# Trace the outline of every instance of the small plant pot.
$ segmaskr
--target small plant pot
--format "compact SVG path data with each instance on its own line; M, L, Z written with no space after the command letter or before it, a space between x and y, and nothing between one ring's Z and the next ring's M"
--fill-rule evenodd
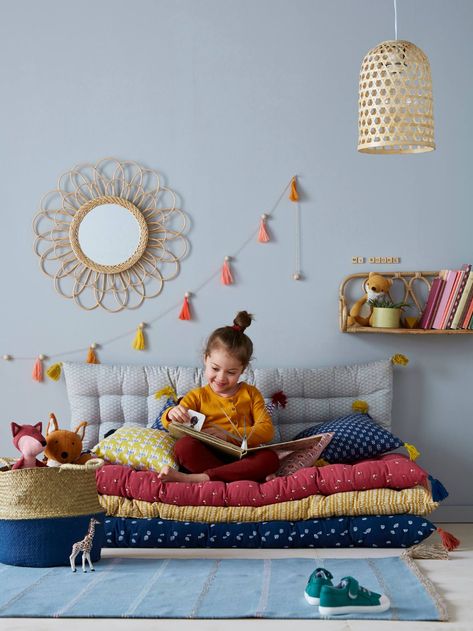
M372 327L379 328L400 328L401 308L394 308L374 307L370 323Z

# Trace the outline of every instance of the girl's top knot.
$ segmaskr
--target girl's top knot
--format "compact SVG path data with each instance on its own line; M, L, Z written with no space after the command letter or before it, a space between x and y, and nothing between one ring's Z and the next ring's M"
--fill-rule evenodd
M233 326L230 327L236 331L244 333L245 329L249 327L253 319L253 315L245 311L238 312L233 321Z

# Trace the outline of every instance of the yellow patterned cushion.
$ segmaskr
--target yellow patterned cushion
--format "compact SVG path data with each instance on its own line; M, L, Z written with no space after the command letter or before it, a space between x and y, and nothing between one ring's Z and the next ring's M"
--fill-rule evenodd
M164 464L176 468L178 467L173 455L173 448L175 441L169 433L156 429L137 427L122 427L108 437L99 442L92 450L96 455L111 463L131 466L135 469L142 470L148 469L159 472Z
M157 502L148 502L140 500L132 500L118 496L99 496L99 500L108 515L123 517L154 517L182 521L192 521L212 523L223 522L253 522L279 520L287 520L292 521L339 516L412 514L417 515L427 515L439 505L432 500L430 492L421 486L398 491L386 488L338 493L327 496L321 495L314 495L306 498L258 507L246 506L215 507L211 506L179 506Z

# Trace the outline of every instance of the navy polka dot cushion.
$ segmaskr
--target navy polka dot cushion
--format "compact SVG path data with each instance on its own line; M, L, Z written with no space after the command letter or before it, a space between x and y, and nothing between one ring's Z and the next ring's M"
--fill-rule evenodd
M358 460L374 457L403 446L403 442L398 438L372 420L368 414L353 413L347 416L313 426L301 432L293 438L297 439L321 433L330 432L334 434L330 443L322 453L320 457L330 463L347 463Z

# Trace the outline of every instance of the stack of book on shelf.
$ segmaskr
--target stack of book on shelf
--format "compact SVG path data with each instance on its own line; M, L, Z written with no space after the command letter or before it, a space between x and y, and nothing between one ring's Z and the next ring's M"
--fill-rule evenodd
M464 264L460 270L442 270L437 278L433 280L423 313L418 328L427 329L473 329L473 274L471 264Z

